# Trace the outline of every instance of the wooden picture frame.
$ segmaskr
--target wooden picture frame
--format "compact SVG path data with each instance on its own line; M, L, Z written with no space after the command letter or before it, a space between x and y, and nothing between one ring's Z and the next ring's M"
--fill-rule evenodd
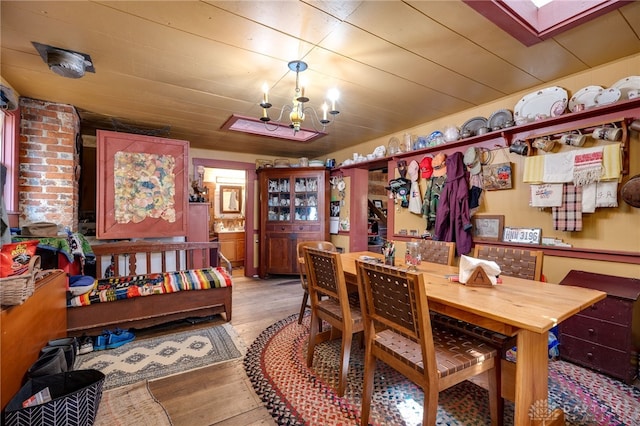
M474 241L501 241L504 227L504 215L474 215L471 219L473 227L472 228L472 232Z
M165 237L186 236L187 232L188 200L188 156L189 142L187 141L109 131L97 130L97 199L96 238L102 239L161 238Z
M220 212L223 213L237 214L241 214L242 210L242 186L224 186L220 186L219 198L220 206Z

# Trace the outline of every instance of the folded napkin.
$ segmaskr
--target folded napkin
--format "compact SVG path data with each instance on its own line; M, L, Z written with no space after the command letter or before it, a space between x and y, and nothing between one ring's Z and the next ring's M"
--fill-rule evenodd
M502 272L499 266L496 262L470 257L465 255L461 255L459 266L459 282L464 283L468 281L472 274L479 265L487 275L493 285L497 285L497 276Z

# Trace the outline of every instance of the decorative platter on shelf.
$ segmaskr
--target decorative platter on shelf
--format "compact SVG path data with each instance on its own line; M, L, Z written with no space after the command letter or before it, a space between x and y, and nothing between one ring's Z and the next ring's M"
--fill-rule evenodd
M631 90L640 90L640 76L630 76L620 80L612 85L611 88L615 88L619 90L621 94L621 99L628 99L628 92Z
M400 152L400 142L398 138L394 136L390 138L388 143L387 152L389 155L393 155Z
M600 93L604 91L604 87L592 85L591 86L587 86L579 90L575 94L569 101L568 107L570 112L577 112L577 105L583 104L585 109L588 109L597 106L595 99Z
M486 118L482 117L475 117L466 121L461 127L460 133L462 134L468 131L473 135L475 135L478 129L482 127L487 127L488 122Z
M487 122L490 129L499 128L504 127L505 123L513 120L513 115L511 111L507 109L501 109L492 113L489 117Z
M533 121L538 117L542 116L547 117L554 117L562 115L565 112L568 100L568 95L566 90L557 86L552 86L526 95L518 101L514 109L514 115L516 119L524 118L529 121Z
M595 97L594 101L597 106L600 106L612 104L620 100L621 96L621 90L612 87L603 91Z

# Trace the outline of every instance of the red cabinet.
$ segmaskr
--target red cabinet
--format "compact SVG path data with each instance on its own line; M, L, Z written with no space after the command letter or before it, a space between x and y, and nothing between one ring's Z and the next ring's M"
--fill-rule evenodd
M260 186L260 266L259 275L263 278L270 274L298 274L297 243L301 241L318 240L329 241L329 187L327 183L329 172L324 168L266 168L258 170Z

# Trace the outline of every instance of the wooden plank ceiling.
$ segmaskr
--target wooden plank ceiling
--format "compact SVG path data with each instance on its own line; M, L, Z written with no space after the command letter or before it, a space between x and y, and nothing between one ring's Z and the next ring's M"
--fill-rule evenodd
M320 158L334 151L377 138L581 71L640 52L640 1L629 4L528 48L461 1L130 1L1 1L1 76L22 96L74 105L81 113L83 126L88 132L96 128L115 129L114 122L142 128L170 128L167 137L189 140L192 147L263 155ZM286 64L295 58L305 60L310 68L304 72L310 104L319 108L329 87L340 89L339 118L329 130L329 134L308 144L235 133L220 128L232 114L260 117L261 85L269 83L273 114L292 100L295 77ZM89 54L96 70L79 79L62 78L49 70L31 43L36 42Z

